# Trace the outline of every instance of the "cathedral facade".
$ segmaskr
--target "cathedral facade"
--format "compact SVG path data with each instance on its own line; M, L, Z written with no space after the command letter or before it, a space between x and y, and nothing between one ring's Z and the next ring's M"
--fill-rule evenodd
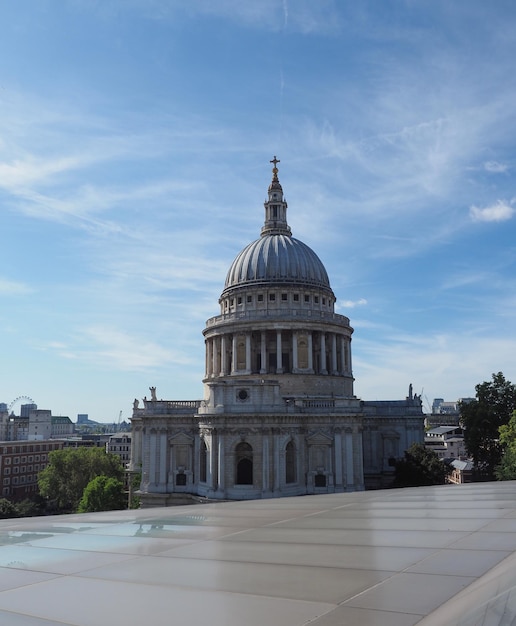
M220 500L267 498L309 494L353 491L386 486L393 478L393 463L414 442L424 441L422 400L413 394L411 385L405 400L365 402L354 395L351 350L352 329L349 318L334 312L336 299L323 263L312 249L292 235L287 219L287 205L278 176L277 160L274 156L271 182L265 204L265 218L260 237L245 247L230 266L219 301L220 313L207 321L204 332L206 358L203 399L190 401L158 400L152 387L150 399L144 398L142 408L135 399L132 420L132 450L130 470L142 472L140 491L142 506L164 506L198 498Z

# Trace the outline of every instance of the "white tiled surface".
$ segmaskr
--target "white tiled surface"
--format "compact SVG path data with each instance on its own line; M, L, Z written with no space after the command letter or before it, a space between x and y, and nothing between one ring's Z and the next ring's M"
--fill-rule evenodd
M0 625L5 626L102 626L113 623L128 626L200 626L265 626L395 626L465 624L475 602L484 602L507 587L507 580L515 580L516 546L516 482L407 489L142 510L0 521ZM505 588L495 573L502 567Z

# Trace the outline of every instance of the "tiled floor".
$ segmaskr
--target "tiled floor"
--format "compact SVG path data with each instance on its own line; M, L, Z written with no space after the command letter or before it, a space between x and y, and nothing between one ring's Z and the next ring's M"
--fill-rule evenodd
M7 626L101 626L118 623L127 626L237 626L343 626L433 626L513 623L494 620L516 602L506 591L516 578L516 482L380 491L104 513L0 521L0 624Z

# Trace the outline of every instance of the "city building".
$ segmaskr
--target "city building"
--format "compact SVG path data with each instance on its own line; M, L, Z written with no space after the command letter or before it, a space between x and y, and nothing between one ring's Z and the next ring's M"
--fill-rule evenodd
M432 403L431 414L427 414L425 422L427 427L430 428L442 426L459 426L460 420L460 404L471 402L475 398L464 397L454 401L446 401L442 398L435 398Z
M132 420L132 447L131 470L142 472L141 495L142 506L167 505L185 501L192 495L213 499L250 499L354 491L385 486L392 482L394 459L402 457L405 449L415 442L424 442L422 399L412 392L412 384L405 399L397 401L364 401L354 395L351 347L352 329L349 318L335 312L336 299L323 263L312 249L293 236L287 221L287 205L278 176L277 159L273 159L272 179L264 205L265 219L259 238L245 247L231 263L219 301L220 313L207 321L204 331L206 357L203 400L157 400L156 389L150 387L151 399L143 398L143 408L135 399Z
M464 437L462 428L453 426L440 426L428 430L425 434L425 447L435 452L440 459L466 458L467 453L464 441Z
M48 465L48 452L61 449L63 445L62 441L50 440L42 440L38 441L0 441L0 481L2 497L15 501L28 498L38 492L37 475Z
M41 440L71 436L74 432L74 425L68 416L53 416L51 410L43 409L38 409L36 404L26 404L21 406L20 412L19 416L9 412L6 403L0 403L0 440L10 441Z
M119 457L123 465L126 466L130 462L131 454L131 433L119 433L110 436L106 444L106 450L108 453L115 454Z

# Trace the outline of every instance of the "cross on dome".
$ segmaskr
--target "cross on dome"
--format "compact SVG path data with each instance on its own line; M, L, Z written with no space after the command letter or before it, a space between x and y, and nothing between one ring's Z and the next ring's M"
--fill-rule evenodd
M274 177L274 179L278 179L277 178L278 171L277 164L281 161L276 158L276 154L272 160L270 160L270 163L273 163L274 166L272 170Z

